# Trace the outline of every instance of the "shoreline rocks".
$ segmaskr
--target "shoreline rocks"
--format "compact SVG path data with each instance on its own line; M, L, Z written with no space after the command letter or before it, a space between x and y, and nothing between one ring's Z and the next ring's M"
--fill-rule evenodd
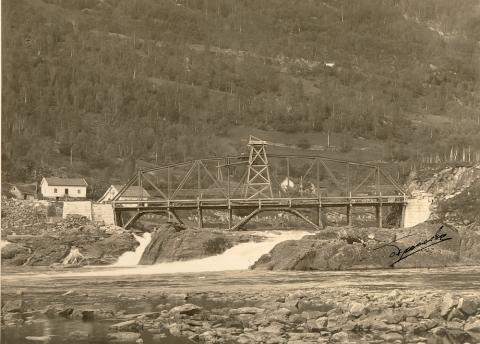
M268 253L259 258L251 269L278 270L343 270L358 269L439 267L469 265L480 265L480 228L468 231L456 228L437 222L426 222L411 228L391 229L365 228L353 228L349 227L337 228L328 228L313 235L306 236L300 240L280 242Z

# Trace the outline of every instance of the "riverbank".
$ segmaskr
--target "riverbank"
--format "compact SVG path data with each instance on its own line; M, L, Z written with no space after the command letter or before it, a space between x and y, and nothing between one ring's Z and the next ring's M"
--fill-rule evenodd
M443 343L477 342L480 329L480 273L478 268L457 268L453 269L410 269L339 272L286 272L240 271L209 273L133 276L85 277L69 277L68 273L61 277L52 277L52 272L29 270L30 275L4 272L2 279L2 303L18 303L21 312L8 312L2 309L2 333L7 343L27 343L26 337L48 337L53 342L97 343L114 342L134 343L139 339L148 344L162 340L167 343L262 343L288 343L348 342L359 343L386 342L417 343L437 340Z

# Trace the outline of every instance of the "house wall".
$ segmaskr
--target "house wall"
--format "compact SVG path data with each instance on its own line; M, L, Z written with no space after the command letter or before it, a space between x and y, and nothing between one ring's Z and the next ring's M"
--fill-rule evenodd
M50 198L54 198L58 197L62 198L66 196L65 190L68 189L68 197L77 198L86 198L86 186L50 186L46 183L42 183L41 188L41 192L43 197Z
M102 200L101 202L103 203L110 202L115 196L117 194L116 190L111 187L110 187L107 192L105 196Z

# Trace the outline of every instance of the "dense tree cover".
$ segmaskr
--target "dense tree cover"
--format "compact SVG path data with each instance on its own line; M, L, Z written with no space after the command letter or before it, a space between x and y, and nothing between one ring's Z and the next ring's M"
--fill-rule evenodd
M403 160L434 152L448 152L452 146L480 148L479 24L480 10L473 0L461 0L454 9L449 0L358 0L354 1L230 0L8 0L3 2L2 158L4 175L11 179L31 179L33 175L67 166L65 173L86 175L106 182L114 177L124 179L134 171L136 159L162 163L225 153L225 148L216 144L216 138L227 134L227 129L239 124L290 132L318 131L343 133L342 150L351 149L351 135L386 141L386 159ZM418 126L414 120L418 114L444 117L448 125L441 127L428 122Z

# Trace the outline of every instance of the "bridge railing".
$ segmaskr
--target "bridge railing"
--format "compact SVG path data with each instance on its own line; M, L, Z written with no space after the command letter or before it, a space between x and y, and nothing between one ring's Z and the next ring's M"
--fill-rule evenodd
M261 196L253 197L253 200L319 199L323 202L334 202L338 200L354 200L381 199L406 195L403 189L387 174L378 166L315 156L269 156L269 169L271 190ZM114 198L114 204L119 205L135 204L147 200L150 204L178 201L196 202L197 200L228 201L248 199L245 192L247 167L248 161L245 156L197 160L138 171ZM135 196L129 191L133 185L139 194Z

